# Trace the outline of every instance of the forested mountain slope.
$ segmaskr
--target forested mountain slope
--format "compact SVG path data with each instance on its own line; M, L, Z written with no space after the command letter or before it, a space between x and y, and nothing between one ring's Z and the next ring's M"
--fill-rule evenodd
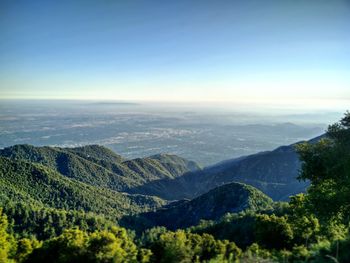
M159 198L155 197L140 195L132 195L90 185L68 178L49 168L42 165L19 160L12 160L4 157L0 157L0 202L10 201L43 204L48 207L71 210L82 210L86 212L93 212L104 215L109 218L116 219L123 215L152 210L166 203Z
M264 209L271 208L273 200L254 187L241 183L231 183L216 188L192 200L185 200L174 202L154 212L139 214L136 218L136 226L145 225L146 227L153 226L165 226L170 229L182 228L197 224L203 219L208 220L216 220L220 218L225 214L247 210L251 210L256 211ZM130 218L124 218L124 223L127 225Z
M131 160L125 160L120 156L103 146L93 145L74 148L44 147L37 147L29 145L17 145L0 150L0 156L7 157L16 160L26 160L30 162L39 163L44 165L58 172L63 175L94 186L103 187L119 191L126 191L131 188L142 185L153 180L158 180L166 178L172 179L188 172L200 169L195 162L189 161L177 156L164 154Z

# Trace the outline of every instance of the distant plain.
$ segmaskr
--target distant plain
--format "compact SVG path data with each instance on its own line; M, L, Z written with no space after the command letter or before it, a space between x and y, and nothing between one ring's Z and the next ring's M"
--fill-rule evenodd
M253 110L249 111L241 108L222 108L216 109L209 106L183 105L164 105L152 103L98 102L86 101L5 101L1 103L0 124L0 148L16 144L26 144L71 147L92 144L104 145L128 158L148 156L162 152L176 154L195 161L204 166L210 165L220 161L254 153L273 149L281 145L285 145L317 136L323 133L329 122L342 114L337 112L321 113L313 112L293 115L286 112Z

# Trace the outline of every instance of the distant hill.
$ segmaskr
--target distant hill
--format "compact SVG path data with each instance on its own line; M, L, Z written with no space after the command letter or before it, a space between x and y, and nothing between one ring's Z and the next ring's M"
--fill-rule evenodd
M44 165L67 177L95 186L103 187L118 191L126 191L131 188L142 185L151 181L168 178L173 179L188 172L201 169L196 163L174 155L161 154L145 158L141 158L130 160L126 160L105 147L96 145L92 145L74 148L44 147L37 147L30 145L16 145L0 150L0 156L7 157L14 160L23 160Z
M128 217L122 219L122 224L135 224L137 229L137 226L144 225L146 228L152 226L165 226L170 229L174 229L187 227L198 224L201 219L210 220L216 220L222 217L224 214L238 212L246 210L254 210L254 211L271 208L273 203L272 199L267 196L257 189L248 185L240 183L231 183L216 188L192 200L184 200L172 203L163 207L155 212L144 213L132 218Z
M289 196L297 193L304 192L309 182L301 182L297 180L298 172L300 168L300 162L297 154L294 148L295 144L286 146L282 146L272 151L268 151L221 162L216 165L211 166L204 169L189 173L172 180L168 179L159 180L131 189L130 192L135 193L141 193L158 196L170 200L179 200L185 198L191 199L204 193L216 187L232 182L242 182L256 187L275 200L287 200ZM310 140L311 143L319 140L321 136Z

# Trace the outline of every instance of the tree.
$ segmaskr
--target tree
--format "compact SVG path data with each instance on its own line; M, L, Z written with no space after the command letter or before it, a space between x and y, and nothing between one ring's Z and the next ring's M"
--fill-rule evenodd
M61 263L68 262L88 262L88 254L86 249L87 245L88 238L88 234L78 229L70 229L64 231L60 236L47 240L43 243L42 247L34 250L27 258L26 262L57 262Z
M271 254L268 250L264 249L261 248L257 243L253 243L248 247L247 248L243 256L243 262L263 262L267 261L263 259L271 259Z
M41 242L40 242L35 239L22 238L17 241L17 248L15 258L17 262L21 262L25 261L28 257L33 251L35 249L40 247L41 246Z
M217 262L236 262L242 253L241 249L236 246L236 244L227 240L216 240L212 235L206 234L201 235L188 232L182 230L178 230L174 232L158 227L159 228L154 228L146 232L142 239L142 244L152 250L153 255L151 258L152 262Z
M269 215L263 214L265 215L257 215L256 223L255 228L256 239L259 244L266 248L273 249L271 248L279 249L290 248L293 237L292 229L285 216L279 217L274 215Z
M71 229L65 230L60 236L48 240L43 243L42 247L34 250L32 254L30 254L25 262L55 262L59 263L72 262L82 262L86 263L93 262L113 262L117 263L122 262L136 262L139 257L141 262L146 262L150 255L149 251L142 250L139 254L137 247L127 233L125 229L117 227L113 227L110 231L97 231L93 233L87 233L78 229Z
M125 229L116 227L114 227L109 231L98 231L91 234L88 241L87 249L91 262L113 262L117 263L122 262L137 262L138 250L136 246L128 235Z
M313 213L324 222L328 222L333 220L347 224L350 217L350 112L346 112L344 117L338 122L329 126L325 137L318 142L313 144L309 143L303 143L296 146L302 162L302 168L299 178L303 180L310 180L311 184L307 192L306 200L306 204Z
M0 263L5 263L10 262L10 259L15 249L15 241L14 237L10 234L8 232L8 228L9 226L7 218L2 212L2 210L0 207Z
M174 263L179 262L191 262L194 255L194 251L192 249L190 241L187 237L185 232L183 230L179 230L175 232L169 232L171 231L165 233L160 236L160 242L163 249L162 254L160 258L162 260L159 262L165 262L169 263L174 262Z
M298 244L304 243L307 248L309 241L316 242L317 236L320 230L320 225L318 220L305 206L305 198L306 198L305 194L297 194L299 195L292 196L290 202L290 214L287 221L291 224L293 230L294 236L294 242Z

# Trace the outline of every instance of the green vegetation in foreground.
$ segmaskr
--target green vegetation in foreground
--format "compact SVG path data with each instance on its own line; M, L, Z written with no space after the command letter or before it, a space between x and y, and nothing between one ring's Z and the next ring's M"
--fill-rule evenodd
M310 187L306 193L292 196L289 203L276 203L264 210L248 210L238 213L228 214L217 220L201 221L199 225L188 228L171 231L163 227L154 227L137 236L103 218L98 223L84 228L84 222L89 222L94 214L75 214L75 218L81 218L82 224L61 220L61 225L67 224L47 238L40 238L33 233L26 232L26 227L21 228L18 222L13 223L13 215L17 213L16 201L12 210L6 206L16 199L23 206L22 213L28 213L32 210L43 209L41 213L48 213L46 203L51 204L53 213L60 213L68 208L85 210L84 203L78 203L78 198L84 198L83 194L78 192L89 189L82 185L75 185L75 181L67 182L54 173L50 176L42 171L44 167L20 161L11 161L5 157L1 159L1 179L3 183L2 192L4 209L9 213L9 220L1 209L0 216L0 262L171 262L325 262L350 262L350 236L349 232L350 204L350 113L346 113L341 121L329 127L325 138L314 144L303 143L296 147L302 162L300 180L310 180ZM77 199L67 200L65 205L61 205L61 196L57 194L61 187L77 193ZM43 184L49 180L58 186L49 191L45 190ZM18 172L8 173L13 167L15 171L22 171L16 181L11 178ZM25 216L29 225L36 224L35 218L31 221ZM33 190L28 189L29 182L35 186ZM50 203L51 195L58 204ZM30 174L39 175L35 177L25 179ZM50 229L50 224L44 224L45 228ZM29 232L35 232L37 228L33 227ZM67 214L78 213L67 210ZM49 217L41 217L45 220Z

